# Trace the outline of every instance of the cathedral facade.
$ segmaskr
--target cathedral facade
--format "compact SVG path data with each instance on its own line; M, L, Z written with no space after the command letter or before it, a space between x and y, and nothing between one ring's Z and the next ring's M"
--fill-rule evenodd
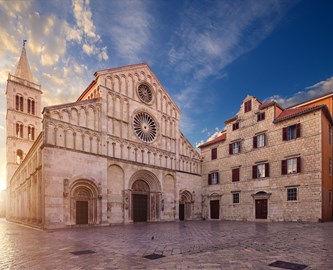
M41 86L33 82L24 46L15 75L9 74L6 92L7 100L7 219L47 229L58 228L88 224L95 225L121 224L135 222L150 222L201 219L201 164L200 155L179 130L180 110L146 63L104 70L95 73L95 79L75 102L46 107L41 111Z

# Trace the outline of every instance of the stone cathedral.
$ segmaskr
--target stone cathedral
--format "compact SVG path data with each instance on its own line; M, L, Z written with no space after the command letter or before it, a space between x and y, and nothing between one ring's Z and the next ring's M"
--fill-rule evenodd
M14 76L9 73L6 90L7 106L7 219L45 229L61 228L85 224L94 225L123 224L134 222L152 222L201 219L201 164L200 155L179 130L180 110L146 63L98 71L94 74L95 78L75 102L41 108L42 91L40 85L33 80L24 45Z

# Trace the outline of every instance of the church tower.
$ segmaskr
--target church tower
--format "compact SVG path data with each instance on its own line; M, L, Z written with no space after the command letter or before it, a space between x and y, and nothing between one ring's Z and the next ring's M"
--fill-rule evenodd
M7 108L6 121L6 142L7 172L7 187L9 186L9 182L18 167L33 144L41 130L41 97L42 93L41 89L41 85L36 84L33 79L28 60L25 47L26 40L24 40L21 55L16 69L15 76L9 73L7 82L6 93Z

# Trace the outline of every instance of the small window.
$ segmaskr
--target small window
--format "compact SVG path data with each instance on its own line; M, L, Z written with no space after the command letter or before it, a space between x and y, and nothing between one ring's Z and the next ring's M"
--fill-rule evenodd
M232 194L233 196L233 203L235 204L240 202L240 198L239 193L234 193Z
M283 128L283 132L282 133L284 142L285 141L292 140L297 138L300 137L300 124L297 124Z
M265 112L260 112L262 113L258 113L257 116L257 122L265 120Z
M329 126L329 144L332 144L332 128L333 127Z
M257 148L264 147L265 145L265 134L260 134L254 137L253 138L253 148Z
M240 172L240 168L234 168L236 169L232 169L232 182L236 182L240 180L240 176L239 178Z
M23 97L19 95L16 95L16 110L22 111L23 113Z
M21 163L23 159L23 151L19 149L16 151L16 162L17 164L21 164Z
M213 160L217 159L217 148L213 148L212 150L211 148L211 159Z
M240 142L235 142L231 144L229 144L229 154L235 154L239 153L241 149L240 146L241 148Z
M32 126L28 126L28 139L30 140L34 140L35 138L35 128Z
M329 204L332 204L332 192L333 191L329 190Z
M290 201L297 201L297 188L288 188L287 191L287 200Z
M239 129L239 122L237 122L233 124L232 129L233 131Z
M16 134L17 138L23 138L23 124L19 122L17 123L16 124Z
M301 158L299 157L295 158L293 158L285 160L282 160L282 168L281 166L282 174L284 175L288 174L292 174L301 172Z
M208 185L215 185L219 183L219 174L218 172L214 172L209 174L208 175Z
M28 101L28 113L35 115L35 101L31 98L29 98Z
M263 163L265 164L261 164L253 166L253 171L252 169L253 175L253 179L260 178L270 177L269 176L269 163Z
M332 176L332 160L333 159L329 158L329 175Z
M251 100L249 100L245 102L244 105L244 112L246 113L250 111L251 111L252 108L251 107L252 103Z

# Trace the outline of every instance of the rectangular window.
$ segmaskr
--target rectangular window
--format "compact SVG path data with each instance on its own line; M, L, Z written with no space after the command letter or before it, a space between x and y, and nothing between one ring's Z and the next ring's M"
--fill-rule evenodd
M287 191L287 200L290 201L297 201L297 188L288 188Z
M232 127L232 130L235 130L239 129L239 122L235 123L234 123Z
M283 160L282 159L281 169L282 175L297 173L301 172L301 158L299 157L295 158L294 158Z
M28 106L27 107L28 113L31 113L31 101L32 100L28 99Z
M251 104L252 106L251 100L249 100L245 102L244 105L244 112L246 113L250 111L251 111Z
M24 112L23 111L23 98L22 95L19 99L20 105L20 111Z
M265 134L260 134L258 135L253 137L253 148L259 148L265 146Z
M260 178L270 177L269 176L269 163L263 163L265 164L261 164L253 166L252 171L253 175L253 179Z
M329 158L329 175L332 176L332 160L333 159Z
M240 202L240 198L239 193L234 193L232 194L233 196L233 203L235 204Z
M265 120L265 112L261 112L263 113L258 113L257 116L257 122Z
M232 182L235 182L240 180L240 176L239 178L240 172L240 168L234 168L236 169L232 169Z
M208 176L208 185L215 185L219 183L219 173L217 172L211 172L213 173L209 173Z
M231 144L229 144L229 154L236 154L240 152L241 147L240 142L235 142Z
M293 125L286 127L283 128L282 136L284 141L292 140L297 138L300 137L300 124L297 124Z
M329 204L332 204L332 192L333 191L329 190Z
M332 128L333 127L329 126L329 144L332 144Z
M217 159L217 148L213 148L212 150L211 148L211 159L213 160Z
M16 96L16 110L19 110L20 106L20 98L17 94Z

